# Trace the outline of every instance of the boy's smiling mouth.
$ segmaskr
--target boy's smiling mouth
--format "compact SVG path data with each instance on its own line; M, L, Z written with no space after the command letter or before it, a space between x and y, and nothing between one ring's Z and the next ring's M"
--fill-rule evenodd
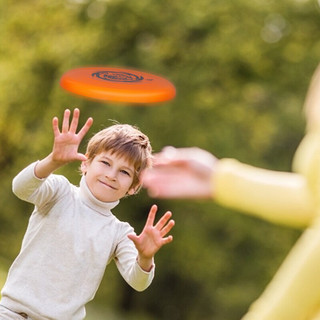
M106 186L114 190L116 190L118 189L107 182L101 181L103 180L98 180L99 182L105 186Z

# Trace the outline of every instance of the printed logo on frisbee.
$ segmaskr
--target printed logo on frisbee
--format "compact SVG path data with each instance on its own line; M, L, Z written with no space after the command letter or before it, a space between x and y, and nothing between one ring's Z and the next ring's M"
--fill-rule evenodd
M92 77L96 77L102 80L114 82L139 82L143 80L144 80L144 77L131 73L119 71L110 71L106 70L108 71L99 71L91 74ZM147 80L153 80L151 79L146 79Z

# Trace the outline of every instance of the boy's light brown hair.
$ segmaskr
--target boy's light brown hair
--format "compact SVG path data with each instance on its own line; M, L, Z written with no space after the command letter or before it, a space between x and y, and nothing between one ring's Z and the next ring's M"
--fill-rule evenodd
M140 173L145 169L151 167L152 163L152 148L148 137L140 131L137 127L127 124L115 124L96 133L89 141L87 146L86 155L90 163L95 156L105 151L110 151L118 156L124 157L128 161L133 164L135 171L131 188L135 188L139 186L140 182Z

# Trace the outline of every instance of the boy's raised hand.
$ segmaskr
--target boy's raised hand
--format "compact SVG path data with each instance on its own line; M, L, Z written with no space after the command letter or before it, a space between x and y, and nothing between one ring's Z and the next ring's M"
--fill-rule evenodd
M41 160L36 164L34 173L39 178L45 178L57 169L69 162L78 160L82 161L86 160L86 156L78 152L79 145L91 126L93 122L92 118L89 118L77 134L77 131L80 113L79 109L74 109L73 117L70 124L69 123L71 111L67 109L64 114L61 131L59 129L59 122L57 117L54 117L52 123L54 138L53 150L47 157Z
M70 110L66 109L64 115L62 123L61 132L59 129L59 121L57 117L53 118L52 124L54 136L54 142L52 154L52 159L57 162L63 164L73 161L77 160L82 161L86 160L86 156L78 152L79 146L83 138L90 128L93 121L90 117L83 126L78 133L76 132L78 127L80 113L79 109L76 108L73 113L73 117L70 124Z
M155 218L157 210L158 209L156 205L153 205L150 210L145 226L143 230L139 236L132 234L128 235L129 239L133 241L139 253L138 256L138 262L141 268L149 272L153 265L153 258L157 251L164 245L170 243L173 239L172 235L166 236L174 226L175 222L171 218L172 214L169 210L162 216L158 222L154 225Z

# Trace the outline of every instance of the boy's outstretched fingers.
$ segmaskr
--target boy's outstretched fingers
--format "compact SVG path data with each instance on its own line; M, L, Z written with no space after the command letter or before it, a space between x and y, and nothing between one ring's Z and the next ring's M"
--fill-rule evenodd
M165 237L171 230L173 227L175 223L174 220L170 220L172 216L172 213L169 211L167 211L161 218L156 225L155 228L159 230L162 238L163 244L166 244L172 241L173 239L172 235L170 235L167 237Z
M93 122L93 118L89 117L86 122L80 129L77 134L81 140L82 140L89 130ZM78 126L79 119L80 113L80 111L77 107L74 111L73 118L71 124L70 129L76 131Z
M162 239L162 244L166 244L172 241L174 239L171 235L165 238L165 236L173 227L175 223L174 220L170 220L172 216L172 212L168 211L162 216L155 226L153 226L155 219L156 213L158 209L157 205L153 205L150 210L146 224L146 227L152 227L159 231Z
M64 115L62 121L61 130L60 132L59 125L59 120L57 117L53 117L52 124L54 135L54 142L52 154L52 159L57 163L64 164L73 161L84 161L87 159L85 155L77 151L81 142L86 133L88 132L93 122L92 117L88 118L86 122L80 129L77 134L77 132L79 121L80 111L77 107L73 112L73 116L70 123L71 110L67 109L64 111Z
M172 214L169 210L160 218L158 222L154 225L155 217L158 207L154 204L150 209L146 223L143 230L140 235L131 234L127 236L134 242L140 256L144 258L152 258L159 249L164 245L170 243L173 239L172 235L166 236L169 233L173 227L175 223L171 218Z
M63 133L67 133L69 130L69 125L70 115L71 113L69 109L66 109L64 112L64 116L63 116L61 132Z

